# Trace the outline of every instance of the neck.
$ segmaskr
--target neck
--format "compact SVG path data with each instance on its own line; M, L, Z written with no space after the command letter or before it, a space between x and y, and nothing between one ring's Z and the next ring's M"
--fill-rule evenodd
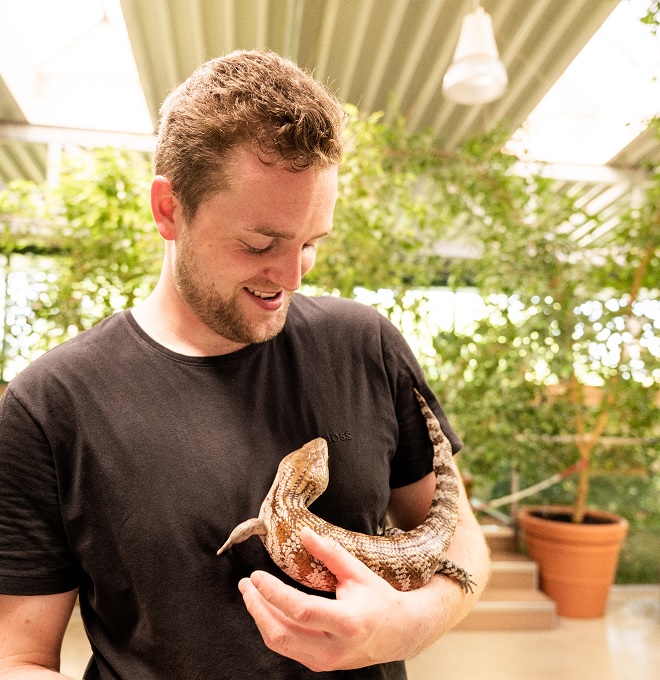
M181 297L171 279L162 273L158 283L146 300L132 310L133 316L142 329L154 340L163 346L177 353L189 356L214 356L231 353L240 349L246 345L231 341L219 335L202 322Z

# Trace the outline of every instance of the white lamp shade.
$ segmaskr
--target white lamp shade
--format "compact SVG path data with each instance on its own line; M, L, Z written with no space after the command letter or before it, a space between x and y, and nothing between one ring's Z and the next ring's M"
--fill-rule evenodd
M461 32L453 60L444 77L442 89L445 96L458 103L468 105L488 103L500 97L504 92L508 84L506 69L500 60L493 29L491 17L479 6L475 11L466 15L463 20Z

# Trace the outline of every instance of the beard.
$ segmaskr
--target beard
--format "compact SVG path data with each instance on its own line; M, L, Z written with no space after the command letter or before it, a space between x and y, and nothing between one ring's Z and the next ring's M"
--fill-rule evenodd
M217 334L230 341L241 344L252 344L265 342L276 336L284 326L292 293L284 291L285 298L281 308L275 312L269 313L267 318L260 321L249 319L245 310L241 309L240 299L245 293L243 286L229 296L223 296L210 284L200 280L198 274L200 270L195 260L194 247L191 243L188 234L184 234L177 247L177 255L175 265L175 284L178 292L190 308L201 321Z

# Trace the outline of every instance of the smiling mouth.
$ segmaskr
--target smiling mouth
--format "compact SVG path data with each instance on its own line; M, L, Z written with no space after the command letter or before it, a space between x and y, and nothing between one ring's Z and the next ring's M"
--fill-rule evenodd
M277 298L277 297L281 295L281 291L274 293L263 292L246 287L246 290L253 295L261 299L266 300L273 300Z

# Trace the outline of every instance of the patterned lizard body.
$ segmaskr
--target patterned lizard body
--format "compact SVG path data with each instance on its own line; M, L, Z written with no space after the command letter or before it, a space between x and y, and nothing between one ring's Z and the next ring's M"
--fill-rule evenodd
M300 539L300 530L307 526L322 535L331 537L399 591L413 590L426 584L436 572L455 579L464 591L471 591L474 584L466 571L443 557L454 534L458 513L458 481L453 467L451 446L433 413L420 393L415 390L433 444L436 485L429 513L422 524L410 531L392 529L378 537L350 531L329 523L312 513L307 507L326 490L328 482L328 453L326 440L320 438L314 439L282 459L272 486L263 503L258 517L243 522L234 529L218 554L254 535L259 535L273 561L286 573L297 581L316 590L335 591L337 579L325 566L306 551Z

